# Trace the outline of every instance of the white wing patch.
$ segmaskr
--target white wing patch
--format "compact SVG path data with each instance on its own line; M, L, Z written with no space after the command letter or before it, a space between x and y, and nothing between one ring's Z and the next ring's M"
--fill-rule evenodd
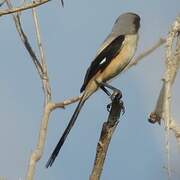
M106 61L107 60L106 57L100 62L100 65L104 64Z

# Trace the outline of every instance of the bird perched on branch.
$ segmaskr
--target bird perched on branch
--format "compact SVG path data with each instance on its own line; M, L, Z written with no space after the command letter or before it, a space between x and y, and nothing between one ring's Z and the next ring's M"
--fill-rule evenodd
M80 90L82 96L76 108L68 125L60 139L53 152L46 165L47 168L52 165L58 154L68 135L76 120L78 115L86 100L95 92L100 88L107 94L110 95L109 91L105 88L111 88L109 89L118 90L106 83L122 72L127 66L130 62L134 55L137 48L138 36L138 31L140 27L140 17L134 13L129 12L121 15L116 20L111 32L104 41L98 50L94 59L87 70L84 80L84 82Z

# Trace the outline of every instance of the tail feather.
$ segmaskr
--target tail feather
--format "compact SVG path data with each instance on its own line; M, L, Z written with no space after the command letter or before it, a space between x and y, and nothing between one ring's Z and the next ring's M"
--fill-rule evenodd
M57 156L59 152L67 137L75 122L77 118L79 113L85 102L86 101L85 94L84 94L81 99L76 108L69 123L64 132L55 148L48 161L46 164L46 168L51 167Z

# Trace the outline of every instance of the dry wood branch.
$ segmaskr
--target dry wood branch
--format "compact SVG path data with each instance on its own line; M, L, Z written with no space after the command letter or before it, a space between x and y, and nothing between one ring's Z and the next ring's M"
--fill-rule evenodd
M52 108L52 104L50 103L51 99L51 93L47 69L44 58L44 54L40 37L40 31L39 29L37 17L35 11L34 12L34 18L36 30L38 46L40 51L41 63L38 59L36 55L32 49L27 37L24 32L20 21L20 16L17 14L13 14L13 18L16 26L16 28L22 41L32 60L37 70L42 82L44 93L44 110L40 128L38 142L36 148L33 152L29 160L29 163L26 178L28 180L32 180L34 176L35 172L35 169L37 161L41 158L44 148L47 131L47 127L50 113ZM9 0L6 1L6 2L9 8L12 8L12 5Z
M42 82L43 89L44 95L44 109L43 116L41 122L40 128L38 141L35 149L31 155L29 162L26 178L28 180L32 180L34 176L35 172L35 169L37 161L41 158L43 153L47 132L48 123L50 114L52 110L51 95L51 90L49 80L47 67L46 65L44 52L41 40L40 31L40 29L37 15L35 9L32 9L34 23L36 32L37 42L38 47L41 61L40 60L43 71L43 77L41 78Z
M48 75L47 67L46 65L44 51L42 45L40 33L40 29L38 20L37 15L35 11L35 9L33 9L33 17L36 31L37 43L39 49L40 59L40 61L37 57L35 53L32 49L27 37L23 30L20 20L20 16L17 14L13 14L13 18L18 32L25 47L31 57L34 64L40 76L42 83L44 94L44 107L43 114L40 127L39 136L36 148L31 155L30 159L29 160L28 168L26 178L28 180L32 180L34 176L35 172L36 163L42 156L44 148L47 132L48 123L50 114L51 113L53 109L59 108L63 108L67 105L75 102L79 100L79 97L74 98L65 100L65 101L58 103L52 103L51 100L51 90ZM9 0L7 0L7 4L9 8L13 8Z
M68 99L67 99L62 102L53 103L53 110L57 109L58 108L65 108L65 106L72 104L80 100L82 96L82 95L75 97Z
M45 59L45 55L41 39L40 26L38 20L37 14L35 8L32 9L33 18L35 26L37 40L38 50L39 48L40 59L41 65L43 69L43 77L40 79L42 79L42 83L44 92L44 95L45 99L44 104L47 104L50 100L51 102L51 90L49 80L47 67Z
M172 118L171 117L170 126L169 124L170 128L174 134L177 140L177 142L180 149L180 125L176 123L176 121Z
M46 137L47 133L48 123L51 112L57 108L63 108L67 105L69 105L78 101L81 97L80 95L79 97L75 97L73 98L67 99L62 102L57 103L49 102L45 105L43 115L41 121L40 129L39 134L38 142L36 148L31 155L30 159L29 160L28 168L26 178L26 180L32 180L34 176L35 170L36 165L37 161L41 159L43 153Z
M166 69L164 75L162 88L161 88L158 99L156 104L155 109L151 114L150 116L150 120L152 123L159 122L160 122L161 119L165 121L165 125L166 129L169 124L169 128L174 129L175 124L176 124L172 118L171 113L171 102L172 86L175 80L178 71L180 66L180 37L179 33L180 29L180 18L179 16L173 24L168 35L166 43ZM173 51L173 43L177 38L175 51ZM178 138L179 137L178 135L180 132L177 132L177 135L175 134ZM173 127L173 128L171 126L172 123Z
M23 30L20 19L20 16L17 14L12 14L14 22L15 22L16 29L27 51L31 57L32 60L41 78L43 78L43 70L42 66L39 61L29 42L29 41L24 31ZM8 0L6 0L6 3L10 10L11 9L13 8L11 2Z
M44 147L47 131L49 117L52 110L52 105L52 104L50 103L46 104L46 105L44 109L43 116L41 122L38 141L36 148L31 155L30 159L29 160L28 168L26 178L26 180L33 180L34 175L35 171L36 164L37 162L41 157L43 153Z
M28 166L28 172L27 170L26 180L32 180L35 172L35 169L37 161L41 159L43 153L46 137L47 133L48 123L51 112L57 108L63 108L67 105L69 105L78 101L81 97L80 95L79 97L75 97L73 98L67 99L62 102L57 103L49 102L45 105L43 115L41 122L38 141L36 148L31 155Z
M164 121L166 133L166 144L167 158L167 162L168 178L170 179L171 175L170 158L170 147L169 132L171 129L173 133L174 132L178 144L180 141L180 129L178 124L172 119L171 110L171 105L172 87L176 77L178 71L180 66L180 33L179 35L180 29L180 17L177 17L170 30L166 41L166 61L165 63L166 67L163 80L163 84L157 101L155 109L151 114L149 120L149 121L153 123L158 122L160 123L161 119ZM176 39L176 45L175 50L174 52L173 46Z
M99 141L97 147L96 151L96 155L92 172L89 179L92 180L99 180L101 175L107 152L112 136L119 122L118 120L123 109L123 102L120 100L119 95L118 93L113 101L107 122L104 122L103 125Z
M31 9L46 3L52 0L37 0L29 3L25 3L23 6L11 8L3 10L0 11L0 16L7 15L9 14L16 13L29 9Z

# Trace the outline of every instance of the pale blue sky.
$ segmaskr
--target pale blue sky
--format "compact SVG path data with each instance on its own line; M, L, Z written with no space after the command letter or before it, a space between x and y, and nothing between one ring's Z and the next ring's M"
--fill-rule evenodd
M107 1L99 0L100 1L92 0L65 1L65 8L61 8L59 0L55 0L38 8L38 13L40 20L42 36L53 94L53 100L60 101L66 98L78 95L86 70L94 56L98 47L109 33L116 18L122 13L129 11L137 13L141 16L141 24L140 37L137 54L157 42L160 37L165 37L172 22L180 11L180 1L176 0L128 1L116 0ZM132 179L145 180L163 180L167 179L167 174L163 166L166 166L165 141L163 126L153 125L148 123L147 118L148 114L153 110L161 85L161 80L164 68L164 48L162 47L137 66L131 69L113 81L112 84L122 90L126 111L120 122L111 142L105 164L102 176L102 180L117 180L121 179L128 180ZM1 149L0 158L0 176L7 177L8 180L17 180L25 177L29 155L36 145L43 103L43 95L39 78L28 54L24 48L17 34L12 20L10 16L1 17L0 29L1 55L0 78L0 115L1 119L0 134ZM45 170L45 165L52 151L68 122L75 108L76 104L69 106L64 110L56 110L50 117L47 140L43 156L37 167L35 178L37 180L56 180L60 179L67 180L83 180L88 179L94 159L96 147L102 125L108 114L106 110L106 106L109 101L102 91L98 91L86 104L81 113L60 154L51 168ZM180 158L177 154L177 150L173 139L172 141L171 162L174 173L172 173L172 180L180 180ZM30 38L33 45L35 44L33 24L31 16L31 11L22 12L22 17L24 28ZM180 107L179 82L180 78L178 77L174 90L174 96L178 100L173 100L174 106L173 115L177 121L180 116L179 105Z

